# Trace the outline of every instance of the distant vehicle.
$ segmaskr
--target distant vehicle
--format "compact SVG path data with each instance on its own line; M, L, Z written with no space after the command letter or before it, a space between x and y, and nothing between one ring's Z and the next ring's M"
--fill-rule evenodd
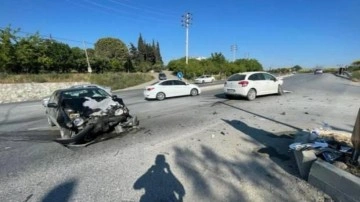
M314 74L323 74L323 70L321 69L315 69L314 72Z
M152 99L163 100L166 98L171 97L184 96L188 95L195 96L200 94L201 92L200 88L196 85L192 84L189 84L179 80L167 80L163 81L160 81L146 87L144 91L144 95L145 99Z
M277 94L282 95L283 93L282 84L283 86L283 80L277 78L273 75L266 72L245 72L243 73L237 73L230 76L227 80L224 85L224 94L229 98L236 95L246 97L250 101L255 99L258 95Z
M115 95L111 95L104 90L96 87L85 87L83 88L78 87L74 88L62 89L53 92L47 104L45 112L49 125L58 127L60 131L60 138L58 139L61 143L66 144L84 142L90 141L100 134L114 130L118 133L123 132L125 128L137 126L139 124L136 117L131 116L128 109L121 98L119 98Z
M199 84L202 83L210 83L216 80L215 79L213 76L205 75L203 75L195 79L195 83Z
M167 77L165 73L161 72L161 74L160 72L158 76L159 80L167 80Z

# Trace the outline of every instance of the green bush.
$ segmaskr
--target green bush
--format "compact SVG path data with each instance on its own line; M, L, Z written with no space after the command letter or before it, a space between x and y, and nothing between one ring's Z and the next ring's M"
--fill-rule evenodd
M352 80L355 81L360 81L360 70L356 71L355 70L352 74Z
M34 82L38 83L53 82L88 82L92 83L111 87L113 89L120 89L125 88L137 85L146 82L150 81L154 78L150 74L144 73L115 73L93 74L86 74L70 73L65 74L21 74L17 75L5 74L0 74L0 83L27 83Z

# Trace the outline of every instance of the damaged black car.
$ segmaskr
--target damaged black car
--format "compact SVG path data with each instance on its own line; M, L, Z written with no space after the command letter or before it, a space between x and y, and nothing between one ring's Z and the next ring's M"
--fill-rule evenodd
M50 126L57 126L60 130L60 137L57 141L64 144L69 144L84 143L92 141L99 135L109 132L121 133L127 130L138 126L139 122L135 116L131 116L128 109L125 105L122 99L115 95L111 95L103 89L95 87L86 87L84 88L72 88L56 90L50 97L46 107L46 114L48 122Z

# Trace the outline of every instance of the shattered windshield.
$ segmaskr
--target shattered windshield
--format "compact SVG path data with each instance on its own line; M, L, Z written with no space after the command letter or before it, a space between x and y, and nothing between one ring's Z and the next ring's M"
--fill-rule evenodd
M80 90L76 90L66 91L62 92L62 96L65 98L83 98L88 97L92 98L101 97L108 97L109 95L108 93L101 89L78 89Z

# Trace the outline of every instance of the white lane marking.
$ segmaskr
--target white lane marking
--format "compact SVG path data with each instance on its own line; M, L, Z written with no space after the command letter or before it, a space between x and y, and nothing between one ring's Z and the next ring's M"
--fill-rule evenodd
M23 108L37 107L41 106L41 104L36 104L38 105L32 105L20 106L16 107L16 109Z

